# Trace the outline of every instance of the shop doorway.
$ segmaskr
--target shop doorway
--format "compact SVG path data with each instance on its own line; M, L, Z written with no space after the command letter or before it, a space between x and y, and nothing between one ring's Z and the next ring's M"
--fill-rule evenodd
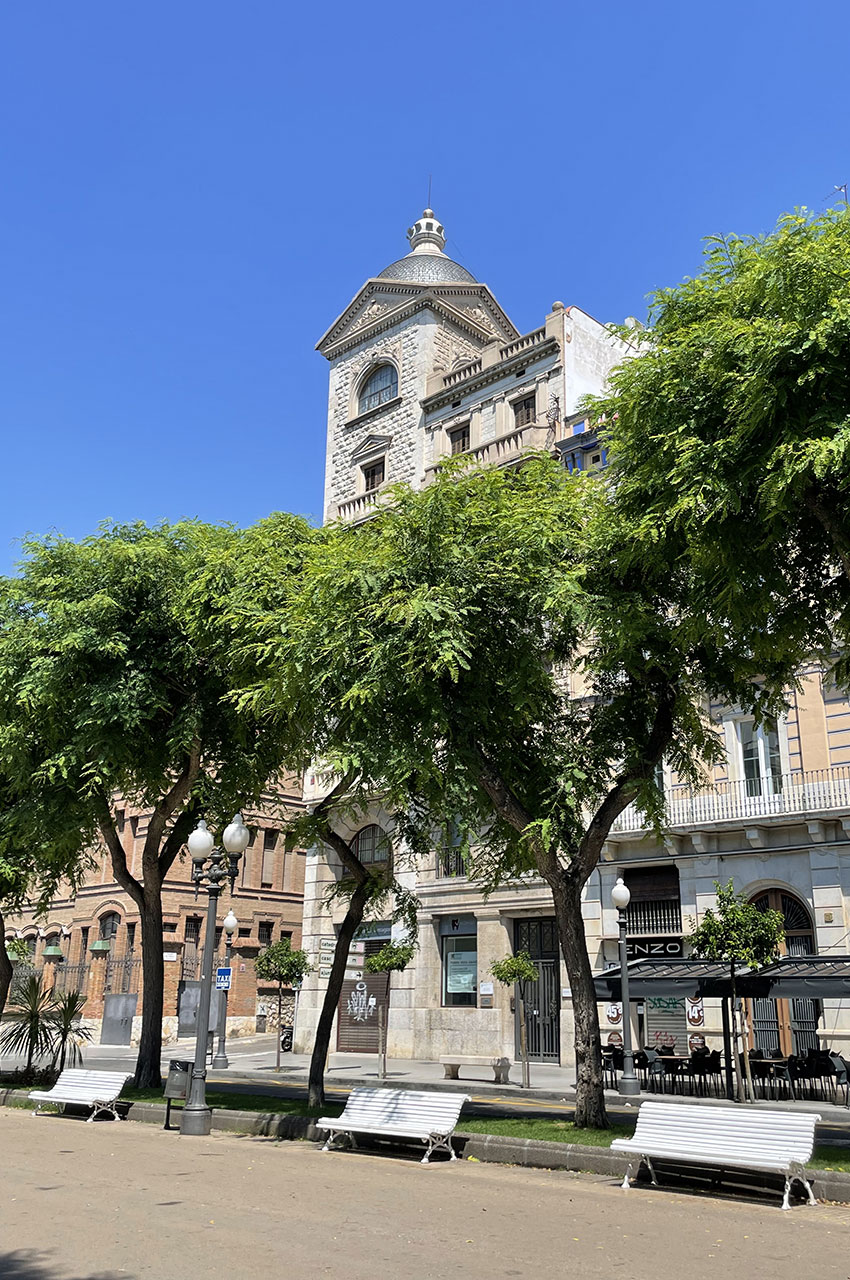
M767 1056L802 1056L810 1049L819 1049L818 1025L821 1013L820 1001L809 999L776 1000L768 999L754 999L749 1002L750 1037L751 1047L759 1049ZM786 935L779 953L790 956L815 955L816 951L814 928L807 908L795 897L779 889L769 889L751 900L761 910L773 909L781 913L785 921Z
M560 1063L560 964L555 919L542 919L518 920L514 921L514 951L527 951L538 969L539 979L528 986L525 1009L526 1036L530 1061ZM519 1012L517 1008L515 1034L516 1042L515 1055L520 1057L520 1037Z

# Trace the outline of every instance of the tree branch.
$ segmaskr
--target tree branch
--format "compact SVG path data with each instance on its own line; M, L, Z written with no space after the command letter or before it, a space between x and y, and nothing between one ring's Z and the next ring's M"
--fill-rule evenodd
M183 770L167 793L154 808L150 819L143 849L143 866L153 866L158 863L160 855L160 846L168 821L184 803L192 788L200 770L201 743L197 736L191 744ZM176 849L168 864L170 866L176 853Z
M527 832L533 821L533 817L520 802L497 769L492 766L481 747L476 746L478 766L475 770L478 780L500 817L521 834ZM539 836L531 836L538 868L549 884L560 874L561 869L555 850L545 846Z
M826 533L841 563L844 575L850 583L850 548L847 535L846 522L845 518L837 518L830 509L823 495L810 489L805 496L806 505Z
M144 906L144 893L142 885L130 872L127 862L126 854L116 831L110 805L104 793L98 792L96 796L97 821L99 830L110 857L113 874L119 885L129 894L141 911Z

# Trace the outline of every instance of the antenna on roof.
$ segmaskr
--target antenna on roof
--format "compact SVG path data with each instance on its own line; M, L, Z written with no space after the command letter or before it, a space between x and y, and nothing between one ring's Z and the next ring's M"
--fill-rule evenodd
M849 203L848 202L848 183L836 185L834 187L834 191L839 192L843 192L845 204Z
M431 209L431 195L432 179L432 175L429 174L428 187L428 191L427 208ZM846 197L846 187L845 189L845 199Z

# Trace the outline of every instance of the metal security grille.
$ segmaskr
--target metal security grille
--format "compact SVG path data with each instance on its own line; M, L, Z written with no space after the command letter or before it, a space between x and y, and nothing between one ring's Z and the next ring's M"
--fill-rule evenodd
M514 952L527 951L538 969L538 982L528 985L525 1010L526 1034L530 1060L560 1062L560 970L556 924L553 918L516 920L514 924ZM519 1015L517 1009L516 1026L516 1053L520 1053Z
M341 1052L377 1054L379 1049L378 1034L378 1008L381 1004L386 1011L388 1003L389 973L372 974L365 970L361 979L349 979L344 982L338 1007L337 1032L337 1050ZM365 951L366 957L379 951L383 942L366 942Z

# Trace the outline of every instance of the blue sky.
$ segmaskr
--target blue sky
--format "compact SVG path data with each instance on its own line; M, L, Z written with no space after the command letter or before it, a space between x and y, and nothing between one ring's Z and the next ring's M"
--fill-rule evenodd
M457 0L454 6L373 2L295 6L276 0L186 0L130 6L107 0L6 6L0 22L0 435L5 466L0 509L0 571L10 571L25 532L86 535L102 520L201 518L247 524L276 508L320 516L327 370L313 344L365 280L406 251L405 229L423 209L432 173L434 209L447 228L449 252L489 285L521 331L538 325L555 297L605 320L645 314L647 292L698 270L701 238L713 232L762 232L792 206L828 207L834 185L850 180L846 59L850 14L845 3L656 3L651 6Z

